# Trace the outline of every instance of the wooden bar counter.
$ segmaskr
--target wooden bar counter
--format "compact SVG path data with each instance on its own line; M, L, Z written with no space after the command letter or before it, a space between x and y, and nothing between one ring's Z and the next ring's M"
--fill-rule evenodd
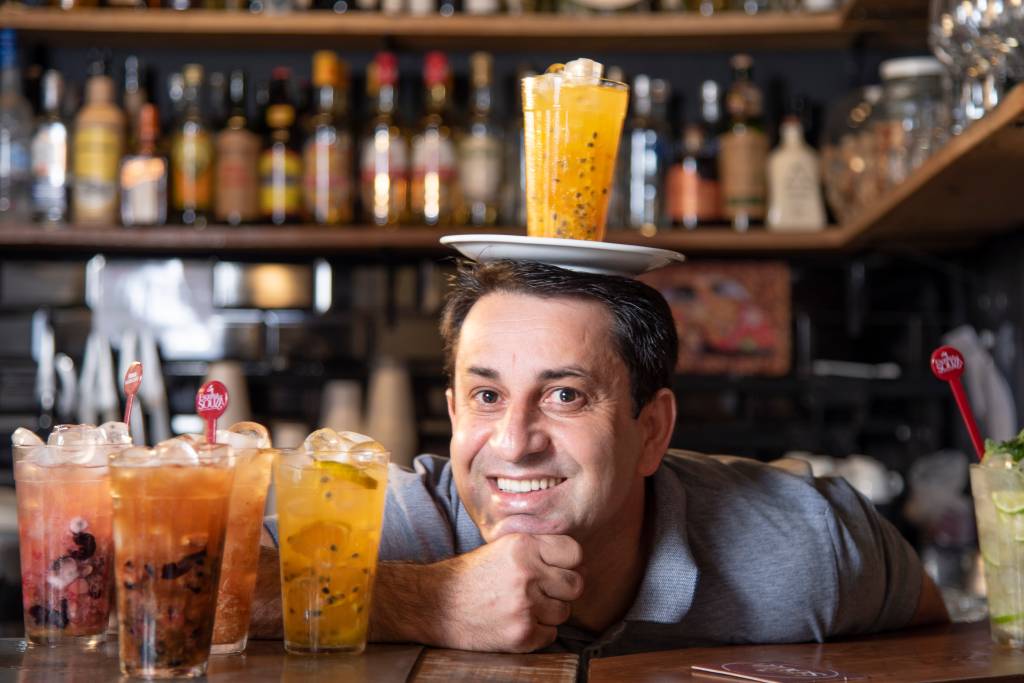
M749 671L752 665L761 665L761 669L778 672L762 674L766 680L790 681L805 680L862 680L868 683L920 683L938 681L1008 681L1024 682L1024 653L1000 649L991 642L988 621L970 624L959 624L887 633L871 637L816 644L758 645L673 650L592 660L589 669L589 683L705 681L739 681L743 679L693 671L692 666L718 667L724 664L739 664L729 668ZM830 670L840 675L828 677Z
M367 683L483 682L535 681L543 683L575 683L577 671L576 655L558 654L505 655L429 649L414 645L370 645L362 656L295 656L286 654L281 642L251 640L244 655L211 656L207 678L194 680L228 683ZM99 683L135 680L119 676L116 642L109 642L93 652L77 651L73 648L26 648L22 639L0 639L0 682L37 683Z

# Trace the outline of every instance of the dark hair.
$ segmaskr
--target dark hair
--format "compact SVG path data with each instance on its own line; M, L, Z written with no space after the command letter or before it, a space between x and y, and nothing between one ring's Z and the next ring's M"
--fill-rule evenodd
M678 340L670 308L658 291L639 281L623 277L582 273L535 262L503 260L480 264L463 261L453 277L442 316L441 333L444 343L445 367L450 383L454 385L454 366L460 329L472 306L489 293L523 294L543 298L568 298L595 301L605 306L612 318L611 332L614 343L629 372L634 414L638 417L641 410L661 387L671 387L678 351Z

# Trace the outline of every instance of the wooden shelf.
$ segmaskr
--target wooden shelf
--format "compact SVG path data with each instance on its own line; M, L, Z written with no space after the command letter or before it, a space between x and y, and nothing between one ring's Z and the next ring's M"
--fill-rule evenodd
M456 254L453 250L440 244L440 237L447 234L484 232L509 235L524 234L520 229L474 229L406 227L395 229L364 227L329 228L307 227L248 226L243 228L211 227L200 230L179 226L145 229L97 228L70 227L49 230L33 225L21 226L0 226L0 247L8 251L31 252L45 251L78 252L180 254L203 254L212 255L235 253L305 255L338 255L348 253L371 253L385 249L388 253L439 254ZM835 229L817 233L771 233L761 229L739 234L726 228L710 228L693 231L663 231L651 238L632 231L613 231L608 236L609 241L671 249L690 254L735 253L779 253L813 251L831 251L841 247L838 241L843 232Z
M208 45L214 38L218 47L253 47L252 38L272 38L274 47L406 48L410 49L475 47L521 51L527 39L531 50L546 49L564 50L569 39L573 49L648 51L795 49L801 50L845 47L864 32L906 36L905 28L897 19L879 23L863 12L851 13L860 3L854 2L841 11L825 13L770 13L751 17L734 11L706 18L692 13L655 13L602 16L551 14L476 16L465 15L420 17L353 12L340 15L324 11L295 12L281 16L212 10L123 9L105 8L65 11L55 8L27 8L9 4L0 8L0 26L15 28L37 40L60 38L63 44L96 45L137 45L141 42L161 46Z
M842 230L841 239L847 249L880 244L892 245L905 243L923 247L947 247L976 243L986 237L1024 227L1024 203L1021 199L1020 179L1015 169L1024 168L1024 84L1008 93L999 107L933 155L904 182L885 195L870 209Z
M676 250L688 254L778 254L804 252L842 252L867 248L911 247L937 249L974 245L986 238L1024 227L1024 202L1020 201L1019 178L1011 169L1024 168L1024 84L1009 92L1000 107L956 138L919 167L905 182L888 193L852 223L813 233L770 232L760 228L741 234L725 228L705 228L692 231L664 230L649 238L632 231L612 231L607 238L613 242L639 244ZM437 243L441 236L448 233L493 232L500 234L522 234L522 229L434 229L409 227L387 230L369 227L324 228L259 226L240 228L213 227L201 230L182 227L125 230L70 227L51 231L32 225L0 226L0 249L26 251L57 250L82 252L185 253L336 254L375 251L426 253L454 253Z

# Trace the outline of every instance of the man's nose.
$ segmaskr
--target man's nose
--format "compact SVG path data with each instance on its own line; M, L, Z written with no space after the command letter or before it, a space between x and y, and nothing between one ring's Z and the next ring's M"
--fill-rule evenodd
M548 439L542 428L540 411L528 403L512 404L496 424L488 445L500 458L510 461L516 461L545 449L548 444Z

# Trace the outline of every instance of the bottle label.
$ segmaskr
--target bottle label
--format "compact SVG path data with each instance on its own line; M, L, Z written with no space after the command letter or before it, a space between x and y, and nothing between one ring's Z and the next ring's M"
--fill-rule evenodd
M746 127L742 132L733 131L723 135L721 141L721 179L725 213L730 219L739 214L745 214L752 219L759 220L764 218L766 202L766 169L768 150L767 138L762 132Z
M361 176L362 202L368 219L377 224L395 223L404 215L407 203L408 163L408 153L405 141L402 137L392 137L389 129L382 126L363 142L361 156Z
M121 172L121 205L122 221L126 226L139 225L161 225L166 219L166 190L167 166L164 159L151 157L133 157L125 160Z
M213 153L212 142L208 133L200 129L192 130L187 129L176 137L172 150L172 163L173 177L172 200L175 210L180 211L191 210L208 211L211 205L213 178Z
M452 187L455 177L455 156L453 144L449 138L444 137L435 129L427 129L413 140L412 154L411 207L416 216L430 224L446 218L452 207Z
M459 147L459 178L463 195L468 201L490 203L497 200L501 185L501 177L502 163L500 142L494 137L487 135L471 135L463 139Z
M122 153L122 139L120 130L107 125L87 124L79 128L75 136L73 164L75 181L74 188L75 221L112 223L116 220L117 206L118 168Z
M221 133L218 139L216 169L215 213L217 220L233 222L249 222L258 219L260 211L260 201L259 196L260 178L258 172L260 149L260 139L252 132L245 130L226 130Z
M272 219L296 217L300 213L302 205L302 160L296 152L279 143L263 152L259 163L261 183L260 192L260 205L262 214L266 217Z
M720 218L720 188L717 180L700 176L696 161L689 157L683 163L673 165L669 170L666 182L666 210L671 221L675 224L691 227L701 223L711 223Z
M33 141L32 148L32 195L33 205L37 213L45 214L49 219L62 218L67 208L66 188L67 180L67 135L64 125L45 125L38 132Z
M315 222L333 224L350 221L352 212L352 184L350 176L352 165L352 144L348 134L329 127L321 127L316 130L307 143L304 150L304 189L307 213Z

